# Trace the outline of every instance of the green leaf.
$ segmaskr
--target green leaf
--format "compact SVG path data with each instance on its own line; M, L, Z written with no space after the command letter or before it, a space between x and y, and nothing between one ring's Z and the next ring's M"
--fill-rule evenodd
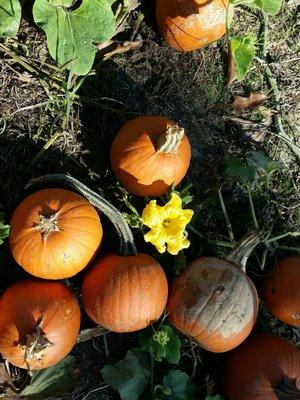
M247 158L247 162L248 166L249 166L256 169L257 170L261 170L268 174L280 168L280 164L277 162L270 159L266 154L261 151L252 151L248 157Z
M207 396L206 396L204 400L225 400L227 399L223 396L219 395L209 396L211 395Z
M150 383L150 370L147 353L144 352L139 349L132 349L127 352L125 359L121 360L114 365L106 365L101 371L103 379L114 389L118 391L122 400L137 400L144 390Z
M190 378L186 373L179 370L171 370L168 375L163 378L163 385L164 387L162 399L173 400L195 400L195 389Z
M21 6L19 0L1 0L0 7L0 37L15 37L18 32L21 19Z
M33 9L33 14L36 24L45 31L50 55L61 65L67 64L72 73L79 75L86 75L92 67L94 60L96 49L95 43L101 43L111 38L115 33L115 18L111 8L110 0L83 0L79 8L70 11L67 7L71 0L36 0Z
M255 42L256 40L254 34L249 34L245 36L239 36L231 38L230 40L232 55L236 67L237 77L238 80L242 80L245 76L248 71L252 61L255 55Z
M4 221L4 213L2 212L0 212L0 244L2 244L5 238L7 238L9 235L10 230L10 226L5 224Z
M158 331L154 332L153 331L152 327L146 329L140 333L140 347L145 351L152 352L154 357L156 361L160 362L162 359L166 359L169 363L176 364L180 361L180 340L176 334L170 326L166 325L162 325Z
M257 8L268 13L272 15L276 15L279 12L282 5L282 0L254 0L254 1L250 6Z
M41 396L47 398L51 396L55 396L55 398L65 396L71 392L72 392L78 381L78 369L75 368L75 357L71 356L68 356L57 364L51 367L37 371L34 371L32 377L30 385L25 388L21 393L23 396L30 397Z
M251 166L247 166L242 164L240 160L236 159L231 159L226 162L227 167L226 171L228 175L235 178L246 185L249 186L256 181L257 177L256 169Z

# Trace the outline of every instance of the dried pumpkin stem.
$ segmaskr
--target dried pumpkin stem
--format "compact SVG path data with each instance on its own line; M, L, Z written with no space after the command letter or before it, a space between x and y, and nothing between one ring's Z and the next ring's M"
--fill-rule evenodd
M278 400L300 400L300 389L296 387L295 380L289 379L288 377L284 376L282 380L280 382L275 389L276 394L278 398Z
M19 346L25 350L24 359L25 362L28 366L28 370L30 370L30 363L39 361L43 359L45 350L53 344L47 339L46 335L42 329L42 319L39 320L32 333L26 335L26 344Z
M231 262L241 267L241 268L245 273L246 264L249 257L254 249L263 239L263 232L256 230L257 231L252 231L247 234L235 245L233 249L226 258L226 260Z
M52 232L59 231L59 228L57 222L57 213L56 213L47 217L42 215L40 217L40 221L36 226L36 228L40 230L43 238L45 238L48 234Z
M49 174L31 180L27 183L26 188L37 185L66 186L74 190L83 196L94 206L109 218L114 225L119 237L120 243L119 252L123 255L133 255L137 253L132 233L128 224L125 220L123 216L118 210L99 194L95 192L81 182L69 175L61 174Z
M157 149L156 152L159 153L163 152L167 154L177 154L179 146L184 135L184 129L180 127L177 125L168 125L165 133L159 136L156 142Z

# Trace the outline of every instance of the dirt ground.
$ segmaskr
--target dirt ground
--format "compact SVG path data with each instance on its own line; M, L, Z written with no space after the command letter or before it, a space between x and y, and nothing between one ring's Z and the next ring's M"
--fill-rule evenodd
M8 52L0 50L0 210L4 211L8 222L14 208L25 194L24 186L29 179L47 173L69 173L101 193L120 209L129 212L122 200L123 189L117 183L110 167L109 150L112 140L124 122L138 115L161 115L169 117L185 128L193 149L192 162L187 178L180 188L190 183L196 212L193 226L208 238L226 239L227 232L215 189L216 170L222 180L225 160L232 157L245 160L252 150L259 149L281 165L271 177L267 191L265 184L258 184L253 190L254 203L259 221L273 227L273 236L300 230L299 185L300 181L298 160L288 146L277 137L275 124L266 115L266 109L273 109L275 104L261 64L256 60L245 80L233 84L230 90L226 88L227 70L227 47L224 39L202 50L188 53L181 53L170 48L162 40L156 30L152 1L143 1L140 11L146 16L138 27L138 12L134 12L128 22L128 27L119 39L144 40L141 48L98 64L95 75L89 76L82 85L79 94L85 101L75 100L69 124L66 128L65 111L65 92L60 81L65 79L64 73L58 71L48 55L44 35L25 18L17 38L7 40L3 44L46 73L38 75L30 71ZM300 92L299 5L294 1L285 1L281 14L269 20L269 51L268 60L277 79L281 95L280 109L284 118L284 129L296 144L300 147ZM75 392L65 399L109 400L118 399L118 395L103 382L100 371L103 366L123 358L128 349L138 344L138 335L109 334L79 345L73 350L82 376ZM195 348L198 364L194 381L201 399L208 393L222 393L220 372L224 357ZM251 212L248 208L245 190L239 185L226 183L222 190L236 237L239 238L252 228ZM284 247L300 248L296 238L286 237L270 248L265 269L261 271L259 267L260 250L254 253L249 262L247 271L259 290L264 276L272 270L277 257L294 253ZM296 344L300 342L300 332L280 322L269 314L262 302L256 332L274 332ZM263 108L242 114L243 123L235 123L231 103L234 95L248 96L252 92L264 93L269 97ZM25 277L25 273L13 263L6 244L0 247L0 290ZM257 13L238 7L235 18L235 31L242 32L251 30L259 34L261 23ZM186 253L188 260L200 255L226 255L226 249L216 246L209 246L190 231L192 245ZM190 373L192 368L192 358L189 341L182 336L182 357L179 368ZM66 282L75 292L80 300L81 274ZM135 229L136 239L142 250L154 251L143 244L141 233ZM92 327L93 323L84 314L82 328ZM141 209L142 200L129 196L131 202ZM110 238L105 238L104 251L112 247ZM168 271L170 259L162 258L162 262ZM164 364L156 374L163 376Z

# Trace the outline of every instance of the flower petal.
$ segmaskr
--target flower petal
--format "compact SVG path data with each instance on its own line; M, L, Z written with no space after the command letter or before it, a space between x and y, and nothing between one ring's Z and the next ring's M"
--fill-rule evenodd
M164 207L161 207L156 204L156 200L151 200L146 206L143 211L142 216L142 220L143 224L151 228L154 228L159 226L162 225L164 218L163 214L161 209Z

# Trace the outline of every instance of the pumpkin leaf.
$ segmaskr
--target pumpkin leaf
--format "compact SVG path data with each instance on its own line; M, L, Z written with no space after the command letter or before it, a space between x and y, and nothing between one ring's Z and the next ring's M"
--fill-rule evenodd
M274 171L280 168L280 163L272 160L263 152L261 151L251 151L249 156L247 158L247 162L248 166L255 168L256 170L260 170L266 172L264 173L269 174Z
M163 391L162 400L195 400L195 389L190 378L186 373L179 370L171 370L168 375L163 378Z
M133 348L127 352L126 357L118 362L114 365L106 365L101 371L102 376L106 383L110 385L114 389L118 391L122 400L137 400L144 390L150 383L150 369L147 354L139 349Z
M276 15L280 10L282 5L282 0L254 0L254 2L250 4L248 4L252 7L257 8L268 13L272 15Z
M255 55L255 42L256 40L254 34L251 33L245 36L240 36L234 37L230 39L230 44L231 52L234 62L236 69L237 79L242 80L245 76L249 69L252 61Z
M19 0L1 0L0 9L0 37L15 37L18 32L21 19L21 6Z
M71 72L77 75L86 75L92 67L95 55L97 49L94 43L101 43L111 38L115 33L115 17L111 8L111 2L107 0L83 0L81 5L75 10L69 9L73 2L70 0L36 0L33 7L33 14L36 24L45 31L47 38L47 42L50 54L60 65L67 65Z
M71 356L68 356L57 364L51 367L33 372L33 373L30 385L25 388L22 392L22 396L31 397L37 397L41 398L40 396L47 398L51 396L59 397L64 396L72 392L78 381L78 374L79 370L75 367L75 357Z
M2 212L0 212L0 244L2 244L5 238L7 238L9 235L10 230L10 226L4 223L4 213Z
M180 340L176 334L170 326L166 325L162 325L158 331L154 332L153 331L152 327L145 329L140 335L140 344L141 348L145 351L152 352L155 360L159 362L163 359L166 359L169 363L176 364L180 361Z
M240 160L236 159L231 159L226 162L227 167L226 171L228 175L234 178L243 183L247 186L249 186L255 182L257 178L256 168L253 167L248 165L243 165Z

